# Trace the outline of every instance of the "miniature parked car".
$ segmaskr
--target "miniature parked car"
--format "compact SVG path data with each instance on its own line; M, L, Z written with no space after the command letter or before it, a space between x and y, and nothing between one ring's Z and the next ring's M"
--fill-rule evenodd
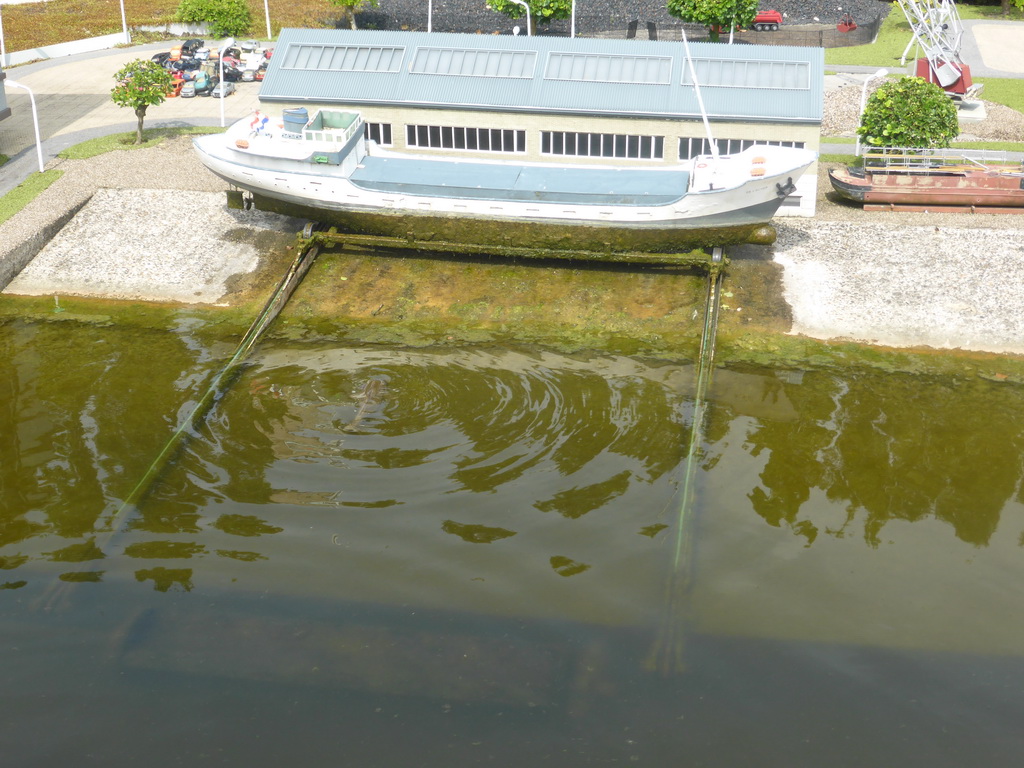
M196 90L194 81L185 81L182 86L179 95L182 98L192 98L196 96Z
M223 81L235 83L243 81L243 71L237 67L228 65L225 63L223 70ZM218 78L219 76L219 67L218 69Z
M170 51L164 51L156 54L151 57L152 61L162 66L166 67L168 63L170 55Z
M193 84L195 90L195 94L199 96L210 96L213 88L216 84L219 78L209 76L206 72L201 71L196 74Z
M171 63L170 69L182 72L188 72L198 70L201 68L202 64L199 60L192 58L182 58Z
M236 88L235 84L232 82L224 81L216 84L212 89L210 95L216 98L224 98L235 92Z
M194 56L196 52L204 46L204 41L199 39L190 39L181 44L181 49L183 54L187 56Z

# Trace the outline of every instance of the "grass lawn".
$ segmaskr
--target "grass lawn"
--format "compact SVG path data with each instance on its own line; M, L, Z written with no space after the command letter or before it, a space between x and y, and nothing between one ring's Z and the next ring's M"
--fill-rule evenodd
M15 215L20 211L37 196L63 175L63 170L48 170L41 173L34 173L21 184L6 195L0 198L0 225Z
M14 52L74 40L121 32L122 26L119 3L108 0L49 0L41 3L5 4L3 8L3 27L6 51ZM304 0L300 3L277 0L267 0L274 35L284 27L320 27L331 24L341 17L341 9L326 0ZM124 4L129 27L166 24L173 21L180 0L133 0ZM266 33L263 0L248 0L252 21L248 36L261 39ZM146 35L132 36L143 40Z
M900 60L912 36L910 25L902 11L895 5L882 24L875 42L867 45L825 49L825 65L854 65L884 67L891 69L901 69ZM998 6L981 6L957 5L961 19L981 19L1004 20ZM1024 21L1024 13L1015 9L1005 20Z
M135 144L136 135L134 131L126 133L111 134L82 142L60 152L59 157L66 159L88 159L115 150L132 150L152 147L158 145L165 138L184 135L200 135L219 132L223 129L203 127L188 127L182 128L147 129L143 131L143 144Z

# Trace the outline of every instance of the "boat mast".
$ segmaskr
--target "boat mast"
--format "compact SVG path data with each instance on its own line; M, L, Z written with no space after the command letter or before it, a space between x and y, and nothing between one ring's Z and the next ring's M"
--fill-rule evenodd
M717 144L712 134L708 117L704 104L696 72L691 55L685 30L685 28L681 27L681 34L685 52L686 61L689 66L694 87L695 93L713 158L717 162L719 158L719 153Z

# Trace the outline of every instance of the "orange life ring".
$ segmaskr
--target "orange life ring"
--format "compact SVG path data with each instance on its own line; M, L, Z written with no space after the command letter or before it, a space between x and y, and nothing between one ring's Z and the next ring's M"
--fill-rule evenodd
M700 169L708 167L706 163L698 163L696 166L696 168Z

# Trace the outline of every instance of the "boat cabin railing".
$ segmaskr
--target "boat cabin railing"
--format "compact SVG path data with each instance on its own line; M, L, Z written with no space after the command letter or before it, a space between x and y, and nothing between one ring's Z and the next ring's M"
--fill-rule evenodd
M289 138L343 144L347 143L358 131L362 130L362 121L360 113L333 109L319 109L310 117L306 109L301 107L283 110L283 135Z
M362 130L362 120L358 113L339 110L320 109L313 116L306 125L303 131L304 138L308 140L347 143L357 131Z
M1006 151L992 150L974 150L950 148L884 148L870 151L862 154L865 168L889 170L938 169L949 167L967 168L974 167L981 169L993 166L1009 166L1018 165L1024 169L1024 164L1013 159Z

